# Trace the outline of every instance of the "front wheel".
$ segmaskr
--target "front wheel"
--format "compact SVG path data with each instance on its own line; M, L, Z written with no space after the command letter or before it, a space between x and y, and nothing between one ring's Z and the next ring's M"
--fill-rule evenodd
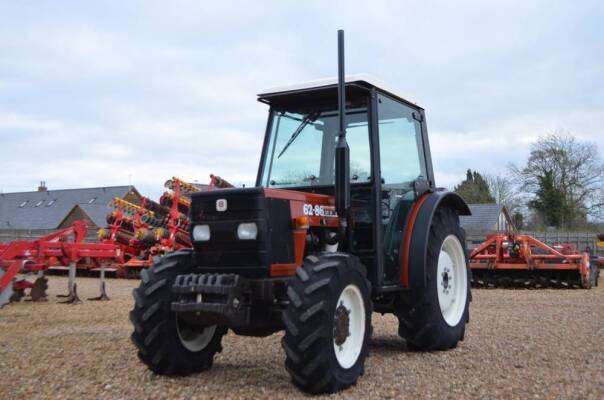
M406 340L409 348L416 350L444 350L456 347L459 341L464 338L466 324L469 320L469 304L471 297L469 281L471 281L465 246L465 235L459 224L459 219L456 213L449 208L442 207L436 210L430 229L426 267L426 287L412 290L402 296L396 309L399 321L399 335Z
M289 306L283 314L285 333L282 344L286 354L286 367L294 384L304 391L311 393L333 393L355 384L358 378L362 373L368 349L368 342L371 332L371 320L372 306L370 296L371 289L364 268L356 256L340 253L328 253L317 256L312 255L307 257L302 267L298 268L287 291L289 299Z
M131 338L137 348L139 357L154 373L170 375L184 375L199 372L211 368L215 353L222 351L221 340L227 329L215 325L203 326L189 323L181 316L171 310L171 303L176 299L170 290L177 275L189 272L191 253L187 251L180 251L166 256L157 260L150 269L141 271L141 286L133 291L135 305L129 316L134 328Z

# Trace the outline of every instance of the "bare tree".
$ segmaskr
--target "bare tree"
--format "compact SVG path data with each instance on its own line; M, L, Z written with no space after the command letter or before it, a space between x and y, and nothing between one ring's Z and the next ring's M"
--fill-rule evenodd
M521 183L521 189L531 194L534 198L528 206L540 212L546 221L556 221L556 225L563 228L571 228L586 221L587 218L598 219L604 217L604 165L600 160L596 145L590 142L582 142L575 139L572 135L556 133L541 138L531 146L531 151L526 165L522 168L512 166L512 170ZM555 202L543 196L558 196ZM556 204L556 210L547 204ZM556 218L548 218L549 212ZM548 187L544 187L545 182Z
M513 179L508 176L501 174L496 175L486 175L486 179L490 192L496 203L505 206L510 214L520 211L522 201L517 190L516 185L514 185Z

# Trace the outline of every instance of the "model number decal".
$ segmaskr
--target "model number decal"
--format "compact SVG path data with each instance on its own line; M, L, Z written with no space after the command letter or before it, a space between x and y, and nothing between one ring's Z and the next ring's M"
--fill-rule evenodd
M325 206L309 204L303 204L303 214L309 216L333 217L337 216L334 210L329 207L326 210Z

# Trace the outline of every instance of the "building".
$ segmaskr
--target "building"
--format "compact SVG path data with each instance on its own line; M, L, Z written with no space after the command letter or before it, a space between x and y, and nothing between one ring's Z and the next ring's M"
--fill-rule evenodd
M75 189L53 190L48 190L43 181L37 191L10 193L0 193L0 242L7 242L17 239L32 239L56 230L70 226L76 220L86 219L89 224L89 234L94 235L97 228L106 226L106 215L114 209L108 205L116 196L136 204L140 203L142 195L132 186L119 186Z
M493 203L486 204L469 204L472 215L468 216L460 216L460 223L466 232L466 237L469 250L470 249L483 242L487 234L497 232L514 232L516 231L508 211L505 206Z

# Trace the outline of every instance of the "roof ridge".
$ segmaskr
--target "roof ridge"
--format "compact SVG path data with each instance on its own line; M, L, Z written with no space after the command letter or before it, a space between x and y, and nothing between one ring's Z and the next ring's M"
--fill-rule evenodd
M77 191L97 189L103 189L126 188L134 188L134 185L116 185L112 186L103 186L93 187L79 188L57 189L50 189L43 191L34 190L30 191L12 192L4 192L0 193L0 196L5 195L15 194L34 193L62 192L65 191Z

